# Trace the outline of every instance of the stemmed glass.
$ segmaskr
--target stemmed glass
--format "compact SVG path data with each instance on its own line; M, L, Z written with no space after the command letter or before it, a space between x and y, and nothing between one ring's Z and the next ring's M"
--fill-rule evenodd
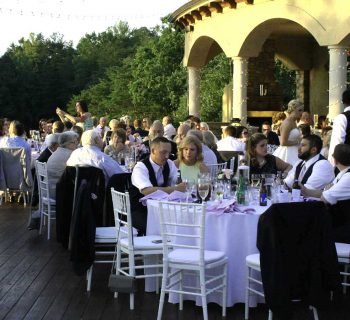
M224 193L224 186L222 182L220 181L218 181L214 183L213 188L215 200L218 200L220 203L223 199Z
M258 174L252 174L251 177L251 186L254 187L259 187L260 183L260 175Z
M207 197L209 193L210 187L210 180L206 178L201 178L199 179L198 180L198 193L201 199L203 204L204 202Z
M189 200L189 198L195 191L196 184L195 180L191 179L184 179L184 180L186 187L186 202L190 201Z

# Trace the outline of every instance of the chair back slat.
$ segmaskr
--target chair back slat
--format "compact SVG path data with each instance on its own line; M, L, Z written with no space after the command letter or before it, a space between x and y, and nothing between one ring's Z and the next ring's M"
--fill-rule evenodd
M38 180L39 195L41 198L45 198L50 199L49 182L47 170L47 164L42 162L36 161L35 164L36 168L37 182Z
M201 204L183 203L160 201L158 213L159 213L160 225L161 233L163 240L164 255L168 255L169 252L175 248L184 248L198 250L201 264L204 264L205 216L205 205Z
M227 167L227 163L225 162L223 163L215 164L211 164L205 165L208 167L210 174L211 179L215 179L219 173Z
M130 199L128 191L124 193L116 191L114 188L111 188L112 199L114 216L115 221L115 225L117 229L117 233L118 241L123 238L128 238L128 244L129 250L133 250L133 237L132 220L131 216Z

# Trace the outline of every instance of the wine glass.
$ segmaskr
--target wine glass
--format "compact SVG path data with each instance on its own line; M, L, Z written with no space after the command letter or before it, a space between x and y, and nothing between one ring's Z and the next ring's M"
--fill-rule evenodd
M251 183L252 187L259 187L260 183L260 175L258 174L252 174L251 177Z
M214 192L214 198L220 202L223 200L224 190L224 186L222 182L220 181L216 181L213 186Z
M203 203L207 197L209 193L210 184L208 179L204 178L200 178L199 180L198 178L198 193Z
M193 194L195 190L196 184L195 180L191 179L184 179L184 182L186 186L186 202L188 202L190 196Z

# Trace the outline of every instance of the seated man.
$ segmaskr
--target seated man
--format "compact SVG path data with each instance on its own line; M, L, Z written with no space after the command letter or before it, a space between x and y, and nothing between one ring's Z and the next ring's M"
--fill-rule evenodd
M220 151L239 151L244 152L245 150L245 143L242 142L236 138L235 139L236 133L236 129L234 126L230 125L224 129L224 138L218 141L217 144L217 150Z
M47 162L48 160L58 147L59 143L58 142L60 133L54 133L52 134L47 135L46 139L45 139L47 147L42 151L37 159L37 161L42 162Z
M308 189L317 190L321 190L334 179L334 170L332 166L320 153L322 146L322 141L320 137L316 135L310 135L303 138L300 143L298 150L298 157L302 160L295 164L284 181L287 186L291 188L295 180L297 180Z
M261 128L261 132L267 137L268 143L270 145L274 145L279 146L280 144L279 138L277 134L271 130L271 125L268 121L264 121Z
M96 167L102 170L104 174L106 185L108 182L109 178L115 174L124 173L124 172L120 167L118 163L109 156L103 153L101 150L103 147L103 142L99 134L95 131L91 129L84 132L81 139L82 144L82 148L74 150L67 161L67 166L83 165Z
M344 144L339 144L335 148L333 154L334 162L339 171L340 171L327 190L312 190L302 187L302 193L307 196L316 197L320 197L322 201L329 205L333 223L334 239L335 241L340 242L350 243L350 145Z
M142 161L137 163L133 170L132 177L131 176L132 185L129 191L130 191L132 214L132 222L134 227L139 230L140 234L146 234L147 216L147 207L143 206L139 201L142 197L151 193L157 190L161 190L170 193L176 190L184 192L185 190L185 184L183 183L176 185L175 184L177 176L177 169L173 161L169 160L169 156L171 151L171 145L169 140L164 137L157 137L151 141L150 146L151 152L149 156Z

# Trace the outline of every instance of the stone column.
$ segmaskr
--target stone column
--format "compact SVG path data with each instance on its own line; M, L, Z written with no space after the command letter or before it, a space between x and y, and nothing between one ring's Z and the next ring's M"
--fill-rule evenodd
M345 89L346 91L347 67L347 48L342 46L328 46L329 52L329 111L328 116L330 120L333 120L339 113L343 112L343 105L341 99L342 94Z
M200 69L195 67L190 67L189 65L188 70L188 97L189 115L200 116Z
M242 124L247 124L247 93L248 71L248 59L241 57L233 57L233 107L232 112L233 118L240 118Z

